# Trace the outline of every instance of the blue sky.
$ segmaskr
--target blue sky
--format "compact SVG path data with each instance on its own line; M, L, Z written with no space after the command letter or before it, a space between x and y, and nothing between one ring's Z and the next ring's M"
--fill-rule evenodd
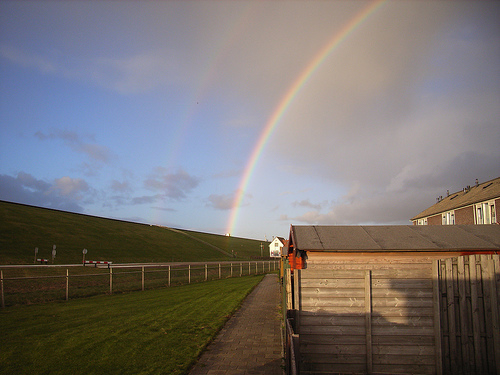
M359 1L263 1L0 1L0 199L94 215L222 234L226 232L237 190L261 132L291 85L324 46L370 3ZM409 219L431 205L439 195L500 176L500 2L386 1L336 47L298 92L266 142L244 193L232 235L260 239L287 236L290 224L409 224Z

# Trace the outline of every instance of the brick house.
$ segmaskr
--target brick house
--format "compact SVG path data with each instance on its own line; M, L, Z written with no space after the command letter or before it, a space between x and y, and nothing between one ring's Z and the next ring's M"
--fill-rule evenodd
M480 184L477 180L474 186L468 186L460 191L450 194L448 192L446 197L439 197L434 205L426 209L411 219L414 225L454 225L495 224L499 224L500 206L500 177Z

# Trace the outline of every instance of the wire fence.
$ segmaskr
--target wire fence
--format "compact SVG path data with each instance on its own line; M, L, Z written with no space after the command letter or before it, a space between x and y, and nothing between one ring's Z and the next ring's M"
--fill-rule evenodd
M271 259L271 261L252 261L228 263L196 263L176 265L124 265L101 268L87 267L68 268L60 267L51 269L51 275L39 274L49 272L43 267L30 270L14 268L7 270L0 270L1 298L1 307L23 304L28 304L87 297L95 295L129 292L202 282L225 278L238 277L261 274L278 270L279 262Z

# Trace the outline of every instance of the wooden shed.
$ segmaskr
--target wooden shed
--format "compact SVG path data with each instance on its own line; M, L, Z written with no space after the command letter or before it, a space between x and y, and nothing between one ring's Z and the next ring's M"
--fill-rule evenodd
M292 268L285 277L288 333L287 338L287 361L289 373L296 371L302 374L461 374L500 374L500 329L499 325L500 277L499 253L500 249L500 225L464 226L296 226L291 225L288 250Z

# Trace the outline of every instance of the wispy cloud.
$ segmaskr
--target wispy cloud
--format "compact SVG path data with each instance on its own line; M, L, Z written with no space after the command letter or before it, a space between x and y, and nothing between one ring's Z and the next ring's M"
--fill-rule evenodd
M312 208L317 210L321 210L322 206L321 204L315 204L311 203L307 198L306 200L296 201L292 203L292 206L297 207L301 207Z
M208 201L207 205L214 208L218 210L230 210L233 206L234 198L234 194L212 194L208 197Z
M177 200L185 198L192 190L198 186L200 182L199 178L188 174L188 173L181 169L174 173L171 173L166 169L162 167L157 167L154 171L144 182L144 186L149 190L158 191L160 196Z
M110 150L105 146L90 142L87 140L93 140L93 137L87 137L80 135L73 131L70 131L57 129L52 132L46 133L38 131L33 135L41 141L52 140L61 140L74 151L85 155L94 161L105 163L109 162L111 155Z
M37 70L43 73L49 73L54 74L59 70L56 64L49 59L43 56L31 53L15 48L5 45L0 45L0 56L3 58L8 60L12 63L28 68L32 68Z
M78 81L107 89L124 95L142 93L164 86L167 87L173 84L178 84L183 81L182 77L190 77L184 73L186 64L175 51L162 49L137 52L124 57L102 57L94 56L90 57L70 58L58 55L42 54L23 50L3 44L0 48L0 56L14 64L30 69L34 69L45 74L50 74L74 81Z
M164 199L164 195L160 194L155 194L157 195L147 195L143 196L135 197L131 199L131 203L134 205L150 204L155 203Z
M111 185L111 190L118 193L127 193L132 191L132 189L129 182L127 181L125 181L121 182L116 180L112 180Z

